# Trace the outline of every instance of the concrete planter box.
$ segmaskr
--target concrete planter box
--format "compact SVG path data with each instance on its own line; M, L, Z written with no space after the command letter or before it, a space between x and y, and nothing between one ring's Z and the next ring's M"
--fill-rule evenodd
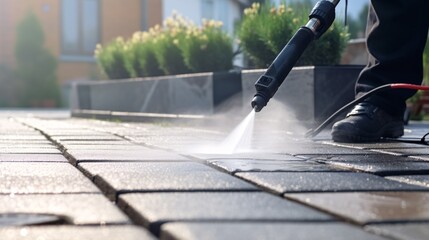
M124 80L112 81L88 82L76 84L73 88L72 97L72 110L95 110L125 112L166 113L171 114L211 114L215 112L216 107L225 100L241 91L241 74L238 72L219 72L215 73L209 73L193 74L148 78Z
M291 110L298 120L303 120L311 122L323 120L329 116L341 107L354 99L354 92L355 82L363 66L346 65L344 66L325 66L297 67L292 70L279 89L273 99L285 104ZM254 82L263 74L265 70L249 70L242 72L243 102L243 106L250 106L247 108L251 110L250 103L255 93ZM271 100L266 107L263 111L268 109L273 100Z
M72 87L72 109L76 112L83 110L90 115L89 109L110 116L110 112L150 113L169 114L187 114L210 115L216 112L218 106L231 97L240 93L241 102L234 109L233 116L240 117L247 114L251 110L250 103L255 93L254 83L265 70L247 70L240 72L205 73L137 79L110 81L87 82L79 83ZM272 100L268 104L261 115L265 112L273 111L273 102L283 103L289 107L288 115L294 115L299 121L312 122L324 119L354 98L354 90L355 82L363 66L345 66L307 67L298 67L293 69Z

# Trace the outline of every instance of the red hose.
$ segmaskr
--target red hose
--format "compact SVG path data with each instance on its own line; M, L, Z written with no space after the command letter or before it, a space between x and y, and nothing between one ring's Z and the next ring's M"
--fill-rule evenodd
M429 86L424 86L411 84L397 83L395 84L390 84L390 87L393 89L409 89L418 90L429 91Z

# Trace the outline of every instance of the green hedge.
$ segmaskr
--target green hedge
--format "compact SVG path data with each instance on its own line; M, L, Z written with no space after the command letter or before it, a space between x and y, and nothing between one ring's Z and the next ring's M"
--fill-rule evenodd
M215 21L203 21L203 25L199 27L176 14L166 20L163 27L157 26L146 32L136 32L131 38L126 40L119 38L104 46L98 45L95 54L98 63L103 72L111 79L118 79L189 73L198 72L225 71L229 70L233 67L232 63L233 59L233 49L232 38L222 31L222 24Z
M308 16L311 6L293 8L293 5L286 6L284 3L277 7L268 4L262 5L255 3L249 8L245 9L243 18L238 33L239 38L244 51L250 58L256 67L264 68L268 66L287 43L296 31L308 21ZM297 65L329 65L338 64L343 50L348 39L348 34L346 29L335 23L320 39L310 44L310 45L298 61Z

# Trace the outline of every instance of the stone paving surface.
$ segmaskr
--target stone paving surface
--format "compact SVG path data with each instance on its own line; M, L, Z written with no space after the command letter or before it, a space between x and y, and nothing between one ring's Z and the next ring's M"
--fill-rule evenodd
M363 144L337 144L330 140L329 132L323 132L314 139L304 139L294 130L303 128L292 124L289 128L280 124L255 124L252 150L232 153L214 147L224 140L231 128L221 129L217 126L207 127L168 123L132 123L70 118L65 114L36 116L11 111L0 115L0 239L429 239L429 147L421 144L395 141ZM410 123L403 139L418 141L429 129L429 123Z

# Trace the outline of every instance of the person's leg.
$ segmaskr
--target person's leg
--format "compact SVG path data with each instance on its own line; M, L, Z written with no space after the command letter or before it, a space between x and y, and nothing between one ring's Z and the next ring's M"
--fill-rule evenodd
M372 0L372 4L375 15L374 23L367 38L367 45L370 56L368 64L359 77L356 89L358 95L369 91L374 88L385 84L394 83L403 83L420 84L423 78L422 57L422 53L427 39L429 18L427 12L429 5L429 0ZM383 92L367 101L384 109L394 115L402 115L405 108L405 100L415 94L415 90L396 90Z
M362 71L357 81L356 92L357 96L385 84L401 82L405 83L420 84L423 76L422 61L422 54L427 38L429 19L425 11L429 6L429 0L372 0L373 17L368 19L373 23L371 29L368 30L367 45L370 56L367 67ZM376 141L383 137L400 137L403 133L403 115L406 106L404 102L416 92L412 90L389 90L367 99L365 103L358 105L348 114L347 118L335 124L332 130L332 137L334 141L345 142Z

